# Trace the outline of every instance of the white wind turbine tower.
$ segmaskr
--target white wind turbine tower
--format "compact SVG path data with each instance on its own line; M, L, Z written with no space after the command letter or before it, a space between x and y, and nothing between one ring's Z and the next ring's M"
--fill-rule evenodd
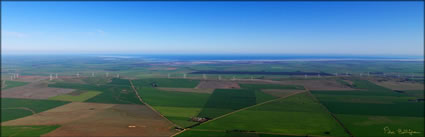
M53 80L52 74L50 74L49 79L50 81Z
M13 76L11 74L10 79L11 80L13 80Z
M19 73L16 73L16 78L19 78Z
M186 73L184 73L183 78L186 79Z
M107 71L106 73L106 77L109 77L109 73Z
M76 72L78 73L76 74L78 79L80 76L79 72Z
M116 78L120 78L120 75L118 74L117 73Z
M16 79L16 75L17 74L13 73L13 79Z
M367 73L368 77L370 76L370 72Z
M56 73L55 76L56 79L58 79L58 73Z
M93 71L91 76L94 77L94 73Z

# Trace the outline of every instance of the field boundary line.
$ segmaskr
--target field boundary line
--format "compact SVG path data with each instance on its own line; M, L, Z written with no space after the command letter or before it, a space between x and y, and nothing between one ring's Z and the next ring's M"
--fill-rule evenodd
M140 101L149 108L156 113L165 119L170 123L176 127L180 127L168 119L163 115L159 112L157 111L151 106L147 103L143 101L143 100L139 94L138 93L138 92L134 86L132 82L133 81L129 79L129 81L133 90Z
M319 104L333 117L337 122L345 131L347 133L352 137L354 137L352 133L347 129L349 128L346 128L340 120L332 113L327 109L327 107L322 104L310 91L310 89L309 91L306 87L306 89L308 92L308 93L314 100L315 101Z
M283 99L290 96L297 94L306 92L305 90L300 92L295 92L282 97L277 98L272 100L267 101L257 104L243 108L236 110L226 114L222 115L211 120L209 120L198 125L198 126L201 125L208 123L227 116L235 113L238 112L251 108L265 104L276 101L282 99ZM183 132L179 132L174 135L170 137L173 137ZM187 129L183 130L184 131Z
M37 114L35 111L29 108L25 107L17 107L13 108L0 108L3 109L16 109L25 110L29 111L33 113L33 115Z

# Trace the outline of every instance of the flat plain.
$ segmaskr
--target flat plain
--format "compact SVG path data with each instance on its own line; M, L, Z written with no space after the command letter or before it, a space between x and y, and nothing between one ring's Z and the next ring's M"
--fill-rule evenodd
M3 80L12 73L20 73L21 77L5 85L13 85L2 91L2 136L23 136L27 135L42 136L177 136L252 137L340 136L417 136L424 136L424 117L423 62L377 61L272 61L232 61L228 62L212 61L172 61L158 62L133 58L95 57L85 57L61 58L55 59L46 58L38 59L27 58L23 60L5 59L9 62L18 62L14 64L5 64L2 68ZM59 73L58 78L48 79L51 73ZM212 72L204 76L195 72ZM296 73L314 74L316 75L291 75ZM389 71L403 76L398 77ZM339 76L329 75L337 72ZM211 73L220 70L220 74ZM364 76L370 71L370 77ZM411 78L411 74L417 75Z

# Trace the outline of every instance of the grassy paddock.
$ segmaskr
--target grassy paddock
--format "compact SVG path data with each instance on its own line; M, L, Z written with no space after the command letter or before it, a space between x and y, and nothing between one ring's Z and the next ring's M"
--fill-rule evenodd
M303 136L307 135L328 136L347 136L348 134L344 132L343 128L331 117L324 107L312 99L310 95L306 93L301 93L299 94L268 103L235 113L208 123L203 124L193 129L227 131L235 130L268 133L274 133Z
M62 101L46 100L23 99L2 98L1 101L1 122L3 122L15 119L20 118L34 114L33 113L33 112L37 113L50 109L69 103L69 102Z
M421 91L414 91L402 93L398 93L374 84L368 81L362 80L354 80L356 87L364 90L358 91L311 91L317 97L319 101L323 103L348 129L355 136L424 136L424 122L424 102L408 101L416 99L416 95L421 95ZM421 132L410 135L409 132Z
M1 126L1 136L4 137L29 137L29 136L33 137L37 137L50 132L60 127L59 125L48 125L44 126L44 125L42 126Z
M176 136L177 137L305 137L303 136L286 135L270 134L263 134L246 132L228 131L229 132L221 131L204 131L188 130Z
M58 100L65 101L80 102L84 102L84 101L96 96L101 93L103 92L95 91L88 91L84 92L79 95L66 95L68 94L55 96L54 97L50 97L49 100Z
M254 90L240 89L216 89L210 97L207 102L198 116L201 117L214 118L227 113L246 107L253 105L255 105L257 101L255 92Z
M424 136L424 117L411 117L389 116L385 116L363 115L355 115L337 114L336 116L339 120L343 122L345 126L349 129L354 136L371 136L375 137L380 136L384 137L385 136L392 137L390 136ZM398 129L405 130L415 131L421 133L412 133L412 135L408 133L402 133L397 131ZM394 131L394 135L389 133L389 130Z
M191 122L190 119L195 116L199 113L206 102L210 94L195 93L185 92L163 91L155 88L145 87L137 87L139 94L145 102L149 104L153 107L168 119L178 125L183 127L187 127L195 124L198 122Z
M23 86L29 83L29 82L14 81L6 80L5 84L7 85L3 88L2 86L2 90L3 90L16 87Z
M93 91L98 91L102 93L100 94L99 94L85 101L86 102L104 103L117 104L142 104L138 99L132 88L131 88L128 80L114 78L110 83L102 85L85 84L67 83L61 83L49 84L49 87L69 88L74 89Z
M286 85L270 84L239 84L241 88L248 89L296 89L303 90L304 88L303 86L295 85Z
M152 87L151 83L157 83L155 84L159 87L165 87L184 88L192 88L196 87L199 83L199 80L185 79L174 79L156 78L152 78L148 79L143 79L133 80L133 84L134 84L140 87Z

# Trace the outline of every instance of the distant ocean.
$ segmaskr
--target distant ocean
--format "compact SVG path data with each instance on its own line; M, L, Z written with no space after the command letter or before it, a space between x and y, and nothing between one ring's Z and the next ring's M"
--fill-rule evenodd
M356 56L352 55L348 56L340 55L333 55L329 56L321 55L219 55L215 54L207 55L198 55L194 54L190 55L176 55L154 54L150 55L128 54L121 54L117 55L97 55L98 57L113 58L138 58L147 60L170 61L236 61L265 60L269 61L286 60L303 60L307 61L312 60L384 60L417 61L423 61L425 57L421 56Z
M131 59L129 60L137 59L155 61L321 61L344 60L384 60L407 61L424 61L424 56L387 56L355 55L288 55L266 54L2 54L3 59L11 58L37 58L58 59L62 57L74 58L78 58L93 57L102 58L107 60L126 59Z

